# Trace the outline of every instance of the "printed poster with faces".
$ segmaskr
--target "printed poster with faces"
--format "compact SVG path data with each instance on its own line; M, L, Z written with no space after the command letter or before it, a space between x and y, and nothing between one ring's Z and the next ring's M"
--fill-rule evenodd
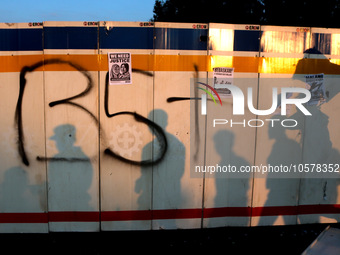
M109 70L109 83L110 85L131 84L132 82L132 77L131 58L131 54L127 52L110 52L109 54L108 52Z

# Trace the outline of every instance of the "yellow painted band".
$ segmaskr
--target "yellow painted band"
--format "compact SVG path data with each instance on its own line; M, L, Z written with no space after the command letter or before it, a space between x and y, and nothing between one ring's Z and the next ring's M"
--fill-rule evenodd
M340 67L337 62L331 61L327 59L303 59L293 58L265 57L221 56L193 55L160 55L134 54L132 57L132 68L148 71L202 71L211 72L214 67L233 67L235 72L252 73L305 74L321 73L330 74L340 74ZM51 59L59 59L64 61L68 61L81 66L86 70L91 71L108 71L108 60L106 54L90 55L77 55L45 54L43 55L26 55L0 56L0 72L20 72L23 67L27 66L31 66L40 61ZM36 70L55 71L71 71L76 69L66 64L50 64L42 67Z

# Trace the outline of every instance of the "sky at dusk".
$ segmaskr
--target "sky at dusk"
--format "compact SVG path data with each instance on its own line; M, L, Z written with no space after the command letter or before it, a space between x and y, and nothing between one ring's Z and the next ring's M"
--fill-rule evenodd
M88 1L90 0L56 0L52 1L40 0L31 1L23 0L15 0L9 1L1 0L0 18L0 22L16 23L25 22L59 21L149 21L153 16L153 7L156 0L123 0L119 1L115 0L110 1L106 0Z

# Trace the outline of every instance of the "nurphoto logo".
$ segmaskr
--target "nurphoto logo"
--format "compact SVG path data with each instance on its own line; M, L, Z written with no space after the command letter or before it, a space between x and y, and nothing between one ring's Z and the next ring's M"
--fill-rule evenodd
M304 88L291 88L287 87L285 88L281 88L281 115L286 115L286 109L288 104L294 105L301 110L304 115L311 115L311 113L302 105L307 102L311 99L311 95L310 91ZM221 84L217 87L221 89L226 89L230 90L233 100L233 115L244 115L244 95L241 89L234 85ZM275 112L277 108L278 104L278 99L277 88L273 88L272 99L272 105L270 109L264 110L260 110L255 108L253 103L252 96L253 92L250 86L247 90L247 105L250 112L256 115L269 115ZM207 99L207 95L202 93L201 98L201 114L206 116ZM219 100L222 107L222 102L220 97L217 91L209 85L201 82L197 82L202 85L203 85L212 90ZM304 98L290 98L291 93L298 93L306 95ZM212 93L205 89L198 87L200 89L204 91L211 97L215 104L217 103Z
M271 97L265 100L272 103L269 109L255 109L256 102L253 102L253 87L247 87L247 99L242 91L238 86L230 84L215 84L214 87L202 82L195 82L198 84L204 86L204 88L198 86L197 88L205 92L205 93L201 95L201 115L207 115L207 95L211 98L215 105L218 105L216 97L219 101L221 107L223 104L221 98L222 97L220 91L222 91L223 95L228 95L227 100L232 100L232 115L239 116L245 115L246 106L252 114L259 116L268 116L278 111L280 107L280 116L287 116L287 105L294 105L306 116L311 116L311 114L304 105L311 100L311 93L307 88L293 87L282 87L279 93L279 88L273 87L272 90ZM268 121L271 127L280 123L282 127L294 127L298 125L298 122L294 119L285 119L281 120L272 118L262 120L258 118L254 119L240 121L236 122L232 119L218 118L214 118L212 122L213 127L220 125L224 125L229 124L231 128L236 126L241 127L262 127ZM292 99L293 94L299 95Z

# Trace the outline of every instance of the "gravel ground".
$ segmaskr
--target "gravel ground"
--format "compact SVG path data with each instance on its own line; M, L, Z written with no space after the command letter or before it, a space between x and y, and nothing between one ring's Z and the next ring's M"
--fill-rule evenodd
M60 233L38 234L0 234L0 243L2 250L1 254L45 254L111 254L125 252L139 252L143 251L156 253L160 253L166 251L198 251L221 252L225 254L251 254L255 252L259 254L301 254L316 238L328 225L335 227L340 228L340 224L307 224L309 225L283 226L259 227L231 227L208 229L186 230L133 231L115 232L83 233Z

